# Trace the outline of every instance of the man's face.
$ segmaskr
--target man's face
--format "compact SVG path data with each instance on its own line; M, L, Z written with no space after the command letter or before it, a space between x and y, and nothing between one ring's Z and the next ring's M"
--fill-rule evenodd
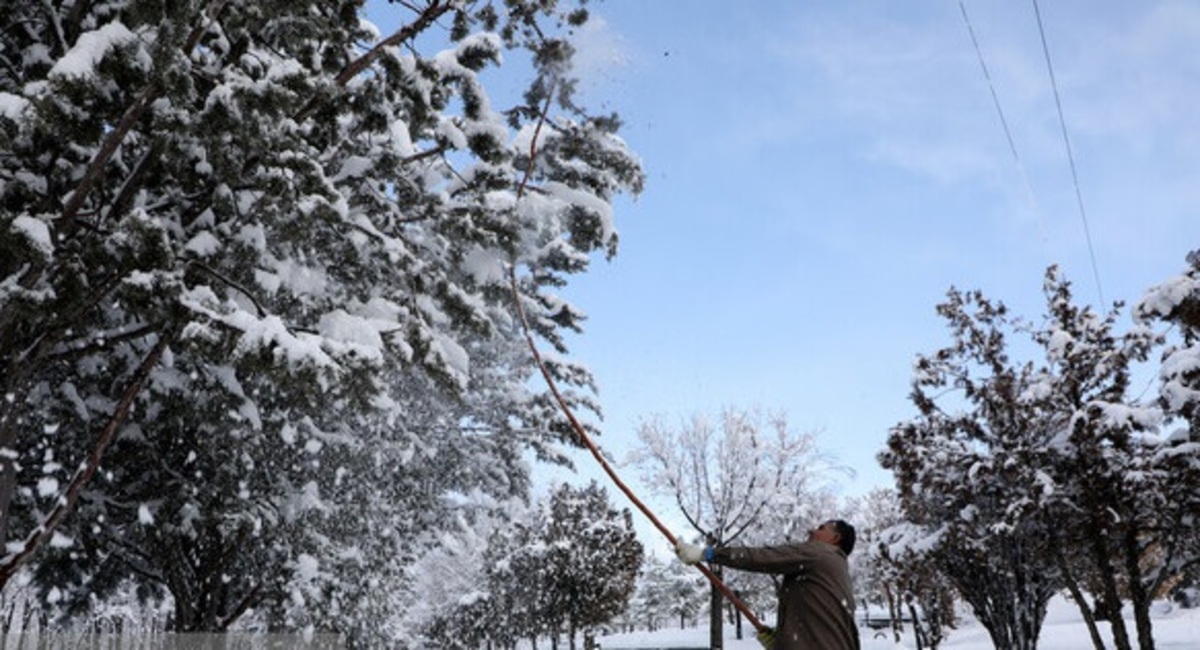
M838 534L836 525L833 521L828 521L811 530L809 534L809 539L821 541L832 545L836 545L840 539L840 535Z

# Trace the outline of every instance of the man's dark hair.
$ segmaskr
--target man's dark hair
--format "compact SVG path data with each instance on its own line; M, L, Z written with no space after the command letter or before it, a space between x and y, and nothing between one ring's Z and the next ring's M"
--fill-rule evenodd
M838 545L848 557L852 553L856 540L856 532L854 527L846 521L840 519L831 521L835 526L839 538Z

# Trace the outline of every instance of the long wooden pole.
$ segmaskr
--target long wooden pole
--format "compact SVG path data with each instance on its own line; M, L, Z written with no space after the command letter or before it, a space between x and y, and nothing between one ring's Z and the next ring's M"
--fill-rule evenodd
M510 277L515 300L527 343L542 375L549 387L557 403L581 442L589 451L612 481L667 539L674 548L677 542L676 537L637 496L619 476L604 456L575 416L558 389L557 385L544 362L533 339L519 291L514 267L510 267ZM707 579L741 612L757 631L764 631L766 627L743 601L710 569L702 563L697 563L696 566Z
M523 303L516 274L516 260L509 267L511 290L527 344L538 368L554 397L557 404L581 442L589 451L612 481L667 539L674 548L677 543L677 538L636 495L618 475L577 419L559 390L536 345ZM557 79L550 85L530 143L529 162L516 189L515 199L518 203L524 195L533 171L536 158L538 137L545 123L557 84ZM701 572L746 618L759 633L768 629L742 600L709 568L701 563L694 564Z

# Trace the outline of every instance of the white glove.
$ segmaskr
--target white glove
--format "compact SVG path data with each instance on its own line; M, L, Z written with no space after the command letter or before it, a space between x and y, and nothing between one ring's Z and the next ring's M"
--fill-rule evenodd
M681 541L676 543L675 552L680 561L688 565L694 565L700 562L704 559L706 549L703 547L686 543Z

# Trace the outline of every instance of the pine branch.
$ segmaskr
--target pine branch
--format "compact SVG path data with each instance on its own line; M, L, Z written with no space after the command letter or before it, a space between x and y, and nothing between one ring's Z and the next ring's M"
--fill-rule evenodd
M235 622L252 606L257 603L260 599L259 595L262 588L262 582L257 582L252 588L239 602L228 615L219 618L218 623L218 629L224 631Z
M156 79L145 86L134 101L126 110L117 124L108 134L100 148L88 165L84 175L70 195L59 218L64 232L69 235L77 228L76 217L90 193L102 177L104 169L115 154L125 138L149 107L161 95L162 87ZM214 19L224 7L228 0L215 0L190 33L184 51L189 53L197 46L207 27L207 21Z
M161 333L158 341L135 371L113 413L93 444L87 456L66 489L42 522L28 535L18 551L0 559L0 591L4 588L13 576L50 538L66 516L72 511L82 490L94 475L106 451L127 419L135 400L140 393L143 385L176 335L174 328L167 328Z
M188 260L188 264L198 269L213 278L218 280L227 286L246 296L256 308L257 314L260 318L264 318L269 314L262 306L251 292L226 276L206 265L196 260Z
M86 172L70 195L59 218L64 232L68 235L77 228L75 220L87 197L103 175L104 169L134 125L161 93L161 88L156 81L148 84L125 112L118 123L108 134L100 148L87 166Z
M105 349L111 348L111 344L144 337L154 332L157 327L153 325L144 325L131 330L117 334L93 336L94 342L49 354L46 358L55 361L63 361L78 358L89 353L98 352Z
M432 0L414 21L378 43L360 57L352 61L334 78L335 86L343 87L351 79L365 70L390 47L395 46L410 40L425 30L439 18L452 8L453 3L440 0ZM294 117L297 122L301 122L312 116L318 106L317 97L312 97Z

